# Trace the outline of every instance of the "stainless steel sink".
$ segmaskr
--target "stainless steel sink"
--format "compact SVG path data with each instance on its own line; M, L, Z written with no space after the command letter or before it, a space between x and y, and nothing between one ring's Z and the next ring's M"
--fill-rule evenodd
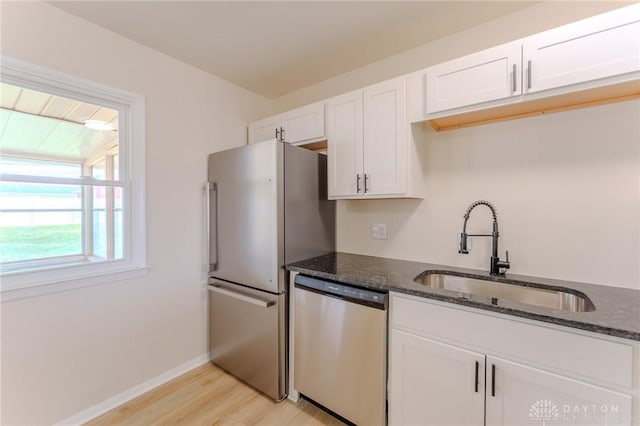
M439 288L469 295L483 296L491 298L491 303L498 304L500 300L504 300L543 307L557 310L575 312L587 312L596 310L594 305L587 297L565 291L534 287L524 285L499 282L481 279L471 278L445 273L428 271L417 276L414 280L417 283L435 288Z

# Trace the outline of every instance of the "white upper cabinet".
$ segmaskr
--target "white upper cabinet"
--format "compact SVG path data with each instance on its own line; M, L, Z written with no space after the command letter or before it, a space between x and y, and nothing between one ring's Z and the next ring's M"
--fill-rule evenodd
M273 139L280 139L279 135L281 123L278 115L273 117L270 117L250 123L248 133L249 143L255 143Z
M292 143L298 143L306 141L322 139L325 135L325 111L324 103L317 103L298 108L281 114L282 128L283 133L282 138L285 142Z
M638 83L640 79L640 4L634 4L499 46L436 65L413 75L409 80L424 93L424 105L417 98L411 101L411 122L427 120L438 131L581 107L635 97L639 94ZM424 83L419 80L422 74Z
M363 171L363 99L362 90L349 93L327 100L328 172L328 192L330 197L345 197L356 196L362 193L363 189L362 175Z
M620 75L640 70L640 4L631 7L620 9L535 35L524 39L523 54L525 73L525 84L524 93L532 93Z
M406 113L406 96L405 77L377 84L327 100L328 193L330 199L345 198L384 198L417 197L409 191L411 177L409 173L409 150L413 141L408 137L409 126Z
M426 114L433 114L441 111L497 100L521 95L521 57L522 43L518 41L496 47L430 67L426 71Z
M324 102L317 103L305 106L274 116L253 122L249 124L249 143L254 143L272 139L277 139L283 142L295 144L301 144L319 141L325 139L325 125Z
M409 142L407 137L408 123L406 113L406 97L405 78L399 78L364 88L364 195L373 196L380 196L398 194L405 194L407 187L407 147Z

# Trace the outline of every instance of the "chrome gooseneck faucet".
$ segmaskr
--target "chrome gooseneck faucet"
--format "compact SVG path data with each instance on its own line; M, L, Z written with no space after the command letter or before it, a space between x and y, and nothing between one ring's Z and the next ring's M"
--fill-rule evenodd
M506 253L506 260L500 260L498 253L498 240L499 236L497 216L496 211L493 205L487 201L483 200L478 200L471 204L464 215L464 222L460 240L460 248L458 252L461 254L468 254L469 252L467 248L467 237L492 237L492 255L490 259L490 275L504 275L504 271L501 269L510 269L509 255L507 250ZM493 232L490 234L467 234L466 230L467 224L471 211L479 205L485 205L491 210L493 218Z

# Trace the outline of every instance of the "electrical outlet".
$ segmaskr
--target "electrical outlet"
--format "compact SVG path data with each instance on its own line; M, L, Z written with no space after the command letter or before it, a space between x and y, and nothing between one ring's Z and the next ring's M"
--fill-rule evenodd
M381 239L386 240L387 238L387 225L385 224L372 224L371 227L371 237L374 239Z

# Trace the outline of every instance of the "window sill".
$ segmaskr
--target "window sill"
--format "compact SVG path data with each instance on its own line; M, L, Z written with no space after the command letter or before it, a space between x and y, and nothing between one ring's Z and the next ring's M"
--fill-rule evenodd
M5 302L72 290L80 288L142 277L148 273L149 266L142 266L124 267L98 273L55 279L45 282L32 283L27 285L12 286L12 276L3 277L0 292L0 302Z

